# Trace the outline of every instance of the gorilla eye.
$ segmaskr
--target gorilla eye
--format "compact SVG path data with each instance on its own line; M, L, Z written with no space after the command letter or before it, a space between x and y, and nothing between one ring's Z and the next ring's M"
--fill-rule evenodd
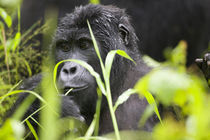
M70 49L69 45L65 42L58 42L57 44L56 42L56 47L57 47L64 52L66 52L70 51Z
M90 44L91 44L90 40L84 39L80 39L78 43L78 47L82 50L84 50L90 48Z

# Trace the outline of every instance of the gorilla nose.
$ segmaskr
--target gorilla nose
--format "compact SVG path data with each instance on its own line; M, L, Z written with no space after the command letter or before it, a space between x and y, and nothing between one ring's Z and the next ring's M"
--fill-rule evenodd
M73 67L67 68L63 68L62 71L63 72L66 74L75 74L77 69L77 67L75 66Z
M67 75L72 75L76 73L77 69L77 67L75 66L71 67L64 67L62 70L62 72L66 74Z

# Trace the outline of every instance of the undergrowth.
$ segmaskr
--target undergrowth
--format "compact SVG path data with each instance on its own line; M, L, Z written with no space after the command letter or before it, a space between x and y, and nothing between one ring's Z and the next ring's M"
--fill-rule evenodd
M1 31L0 36L1 41L0 44L0 96L1 96L8 92L12 90L14 85L31 76L40 72L41 70L41 60L46 56L44 52L41 53L39 49L37 48L41 45L40 44L38 40L31 39L33 38L44 31L45 27L46 26L41 26L40 20L36 23L29 29L25 32L21 34L19 22L18 27L13 27L12 24L12 18L8 15L4 9L0 8L0 14L3 20L5 21L1 21L0 24ZM2 122L2 118L6 111L9 109L15 98L16 97L12 96L10 97L0 101L1 105L0 112L0 122ZM20 16L19 18L18 18L20 21Z
M25 34L21 34L19 27L16 31L12 31L12 18L1 8L0 13L4 22L0 22L1 28L0 61L0 101L1 105L0 112L0 119L10 107L13 102L13 95L26 92L33 96L28 97L18 109L12 117L7 119L0 129L0 139L27 139L29 134L35 139L75 139L80 140L97 139L102 140L113 139L122 140L126 139L137 140L141 139L148 140L152 139L156 140L206 140L210 139L210 131L209 127L210 121L210 103L209 90L206 83L203 78L198 76L194 73L189 72L186 66L186 42L181 41L176 48L166 51L167 62L159 63L148 57L143 57L147 64L154 67L152 71L139 80L133 88L127 90L119 96L118 100L114 104L112 101L110 87L110 72L114 56L117 54L133 61L131 57L121 50L114 50L108 53L104 64L102 63L96 41L94 37L93 33L89 24L89 28L95 49L101 65L104 83L98 73L88 64L78 60L64 60L55 65L54 72L40 67L42 55L33 47L40 46L38 41L33 42L32 38L43 31L43 26L37 28L38 22L30 29ZM55 86L57 67L62 63L67 61L73 61L80 64L88 70L96 79L98 86L97 92L98 94L98 99L96 107L96 112L93 120L91 124L88 128L81 122L72 118L65 118L61 119L59 113L59 106L58 93ZM155 113L160 121L154 128L153 132L133 131L119 131L115 115L116 108L126 101L132 94L139 94L139 98L146 98L149 104L141 118L139 123L139 127L143 126L148 118ZM114 133L102 136L98 136L101 98L103 94L106 97L113 123ZM23 77L27 78L41 71L41 69L50 73L43 80L41 84L41 89L43 93L43 97L33 91L18 90L16 89ZM40 108L34 112L41 112L41 122L39 123L34 119L32 114L24 120L20 120L25 111L36 97L42 102ZM172 114L161 115L158 108L159 104L165 108L173 108ZM39 133L36 132L28 119L35 121L40 127ZM24 123L26 123L28 130L24 130Z

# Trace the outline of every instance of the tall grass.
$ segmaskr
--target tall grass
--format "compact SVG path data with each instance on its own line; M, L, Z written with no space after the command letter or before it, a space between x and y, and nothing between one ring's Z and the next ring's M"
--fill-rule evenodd
M167 61L163 63L159 63L145 57L148 63L156 67L150 72L138 81L134 87L122 93L114 104L111 97L110 80L110 73L113 61L116 54L133 61L131 57L121 50L116 50L110 51L107 55L104 64L102 61L96 39L88 21L87 22L95 50L101 66L104 83L100 76L88 63L74 59L64 60L56 64L52 73L50 70L43 69L50 74L44 78L41 85L42 96L33 91L21 90L15 90L20 83L20 77L13 83L14 72L20 67L16 68L12 67L13 62L11 58L12 55L18 55L17 64L23 63L30 77L33 74L30 65L27 60L19 58L22 56L19 52L20 46L24 44L40 31L41 29L30 36L30 34L38 23L36 23L26 32L22 34L20 32L20 22L18 25L18 31L11 37L7 37L5 27L11 28L12 22L11 18L4 9L0 9L0 15L5 23L0 22L1 31L0 38L1 42L0 49L3 53L3 59L4 69L0 73L0 91L3 91L0 97L1 109L4 109L3 103L12 96L17 94L28 93L30 94L18 108L14 115L6 120L0 129L0 139L26 139L30 134L35 139L56 139L63 139L63 134L66 139L86 140L91 139L105 140L114 138L118 140L123 139L128 139L127 135L131 139L139 139L148 134L149 139L168 140L179 140L183 139L196 140L210 139L210 131L209 127L210 121L210 97L207 93L210 92L204 80L193 73L189 73L185 66L186 60L186 43L182 41L175 49L171 49L166 52ZM67 118L61 119L60 116L60 101L56 86L57 69L60 64L69 61L71 61L79 64L86 68L95 78L98 86L97 91L98 99L96 105L96 111L92 122L88 129L80 128L84 125L76 121L77 120ZM154 128L153 132L149 133L145 133L138 131L126 131L120 132L118 126L115 114L115 110L128 99L131 95L138 93L141 98L146 98L150 105L146 109L138 125L143 126L147 119L155 112L160 121ZM98 136L99 128L100 112L102 96L106 97L114 129L114 137L104 136ZM41 101L41 106L25 119L21 121L21 119L28 107L37 98ZM158 105L161 104L165 107L173 107L175 113L176 119L171 115L166 116L162 119L158 110ZM36 112L41 112L41 121L39 122L32 117ZM38 134L35 130L29 120L34 121L40 128ZM25 122L29 130L28 132L24 130L24 124ZM81 133L73 133L76 131L81 131L78 129L83 129ZM20 21L20 14L18 10L18 18ZM98 1L92 1L92 3L98 3ZM48 39L49 39L49 36L44 36ZM25 37L29 35L26 39Z
M38 61L42 58L42 54L35 49L31 48L36 46L39 45L37 42L31 41L31 38L42 32L45 27L44 26L40 27L40 22L35 23L32 27L22 34L21 32L20 34L20 5L19 3L16 9L16 10L18 22L17 29L13 26L12 25L13 21L11 17L4 9L0 8L0 15L2 19L0 22L0 78L0 96L3 96L18 87L14 86L25 78L29 77L39 72L40 72L40 61ZM0 123L2 123L2 118L4 115L10 108L14 101L15 97L14 96L10 96L4 99L1 99L0 116Z

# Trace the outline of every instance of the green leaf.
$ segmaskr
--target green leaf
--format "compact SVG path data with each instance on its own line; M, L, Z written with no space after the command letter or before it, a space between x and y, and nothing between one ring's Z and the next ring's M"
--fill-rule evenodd
M33 120L36 120L34 119L33 118L32 116L39 112L44 108L47 106L45 105L39 108L27 117L20 123L24 123L25 122L30 118ZM35 122L36 122L37 121L35 121ZM39 125L39 124L38 123L38 125Z
M159 67L160 65L161 64L150 57L146 55L145 54L142 58L143 60L148 66L153 67Z
M13 51L14 53L16 49L19 45L21 40L21 33L19 32L17 32L14 38L12 38L8 39L6 43L7 51L8 52Z
M33 102L36 98L34 97L36 96L30 95L26 97L22 103L20 103L20 104L16 110L15 109L15 113L12 115L12 119L13 118L17 120L21 120L23 117L28 108Z
M186 55L187 43L184 41L180 41L176 48L172 49L173 48L169 48L165 49L164 54L166 58L167 59L166 64L170 64L168 65L178 68L180 71L185 72L186 70L185 66L186 64Z
M157 124L153 130L153 132L152 136L153 140L188 140L192 139L197 140L203 139L202 138L198 136L198 135L194 133L195 134L189 134L189 132L186 132L185 126L182 121L180 122L171 119L171 118L167 118L163 120L163 125Z
M161 120L160 114L158 110L158 108L154 98L150 92L146 91L144 91L145 98L146 98L149 104L153 107L154 111L158 117L158 118L162 124L162 118Z
M1 89L5 89L4 88L6 89L9 88L10 90L9 89L8 93L13 91L17 86L19 86L22 81L19 81L19 82L11 87L11 85L1 85ZM1 98L0 103L1 104L6 97L6 96L3 98Z
M13 53L16 49L18 45L19 46L21 39L21 33L19 32L17 32L13 41L13 45L12 47Z
M99 127L100 117L101 107L102 97L102 93L100 89L98 88L97 87L97 92L98 98L96 104L96 112L95 113L96 117L96 121L94 133L95 136L98 136L99 132Z
M111 68L115 55L117 54L130 60L134 62L135 63L133 59L128 55L127 54L125 51L121 50L113 50L111 51L107 54L107 56L105 61L105 65L106 77L104 78L109 79L110 78L110 74Z
M134 62L135 64L135 62L125 51L121 50L116 50L117 52L116 53L121 56L126 58Z
M11 27L12 24L12 20L10 16L8 15L4 9L0 8L0 15L3 19L9 28L10 27Z
M120 132L121 140L152 140L152 132L141 131L137 130L121 130ZM114 133L112 132L104 135L101 135L105 138L108 138L112 140L115 140ZM154 140L156 140L155 138Z
M35 130L31 124L27 119L26 122L26 123L32 133L36 140L39 140L38 136Z
M150 78L148 83L148 87L150 91L156 95L156 99L157 97L163 104L168 105L173 102L174 97L176 93L176 92L183 91L187 90L187 89L190 85L189 86L190 81L189 80L185 74L179 73L171 69L160 69L158 70L153 72L151 76L150 74Z
M117 107L121 104L122 104L127 101L127 100L131 95L136 93L136 90L132 89L129 89L127 90L120 95L117 100L114 106L114 111L116 111Z
M11 95L14 95L20 93L29 93L35 96L41 101L45 103L47 102L40 96L40 95L33 91L25 90L17 90L10 92L2 96L0 96L0 99L7 97Z
M102 70L103 75L105 76L105 70L104 66L100 53L97 43L97 42L94 35L88 20L87 21L87 22L90 34L93 42L94 48L99 59Z
M45 130L43 126L36 120L34 119L36 118L31 117L34 115L30 115L30 117L29 118L33 120L41 129L42 127L42 130ZM34 112L34 114L35 114L35 113ZM27 119L26 118L26 120L27 120Z
M177 47L174 49L173 50L171 54L171 58L173 63L177 65L181 65L179 64L184 65L186 64L186 55L187 43L184 41L180 41Z
M90 0L90 3L95 4L100 4L100 0Z
M153 106L149 105L148 105L144 111L143 116L142 114L139 124L141 129L142 125L143 127L144 125L148 119L148 118L154 114L154 110Z
M72 88L68 90L64 95L66 96L74 89Z
M4 123L2 127L1 125L0 132L0 139L3 140L18 140L22 138L25 130L24 131L24 127L20 122L13 119L7 119Z
M27 60L23 58L24 59L21 59L25 65L27 69L29 76L29 77L32 76L32 71L29 64Z
M90 125L85 135L85 140L88 140L90 136L92 136L93 133L95 128L96 122L96 115L95 115L93 120Z
M134 85L134 89L136 89L141 97L143 95L146 99L148 103L152 106L154 111L158 117L161 123L162 123L162 118L161 120L160 114L158 110L158 108L154 98L150 92L148 90L148 83L150 74L147 75L139 80L135 86Z
M105 138L101 136L92 136L87 138L85 137L79 137L74 140L88 140L86 139L91 140L112 140L114 139Z

